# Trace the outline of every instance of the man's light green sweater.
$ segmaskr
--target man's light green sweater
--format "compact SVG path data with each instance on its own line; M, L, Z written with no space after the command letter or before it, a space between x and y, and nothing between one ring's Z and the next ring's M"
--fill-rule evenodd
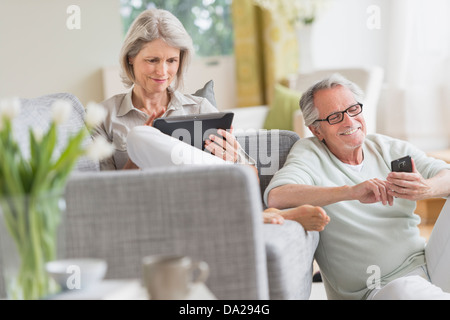
M332 299L362 299L371 291L367 288L369 277L374 277L374 270L380 270L382 284L407 273L425 263L424 251L425 239L421 238L417 227L421 218L414 214L416 202L395 198L393 207L381 203L363 204L356 200L339 202L323 207L330 217L330 222L320 234L320 240L315 256L320 268L325 284L328 297ZM271 189L286 184L301 184L334 187L347 185L352 186L373 178L385 180L390 171L390 164L392 160L408 155L412 157L418 170L426 180L444 169L450 169L450 166L443 161L428 157L410 143L376 134L367 136L363 146L364 158L363 166L360 172L351 169L335 157L322 142L315 138L300 139L292 148L285 164L274 176L264 194L264 199L267 205L267 196Z

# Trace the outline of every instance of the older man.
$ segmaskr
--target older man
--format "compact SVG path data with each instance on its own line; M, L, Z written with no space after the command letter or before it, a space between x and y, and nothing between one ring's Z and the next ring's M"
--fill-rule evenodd
M429 157L409 143L378 134L366 135L366 127L363 115L362 92L356 85L339 75L334 75L314 85L303 94L300 104L306 124L315 137L300 140L294 145L283 168L276 173L263 195L268 206L282 209L308 204L324 207L331 220L321 233L320 241L316 254L329 299L401 299L405 298L420 299L450 299L450 294L443 291L450 289L450 273L435 275L440 282L433 284L429 276L425 252L425 240L419 236L418 226L420 219L414 212L416 200L434 197L448 197L450 193L450 164ZM447 263L450 269L450 239L433 244L434 248L427 248L433 256L445 257L437 263ZM391 161L407 155L411 155L413 172L409 173L391 172ZM443 221L450 228L449 218Z

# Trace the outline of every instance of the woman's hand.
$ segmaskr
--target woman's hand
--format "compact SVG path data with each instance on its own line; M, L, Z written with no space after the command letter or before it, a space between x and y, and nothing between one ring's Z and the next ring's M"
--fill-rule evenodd
M153 121L158 118L159 118L164 114L166 110L164 108L159 111L160 112L153 111L152 114L149 115L149 117L145 123L145 125L149 126L153 126Z
M424 179L421 174L417 170L413 159L412 161L412 167L413 171L411 173L399 172L392 172L388 174L387 180L388 194L394 197L411 200L420 200L425 199L431 197L431 187L428 180Z
M216 156L226 161L229 161L234 163L238 161L238 154L241 147L232 133L232 127L229 133L226 130L220 129L217 131L219 136L214 135L210 135L209 138L205 142L205 149L206 149Z

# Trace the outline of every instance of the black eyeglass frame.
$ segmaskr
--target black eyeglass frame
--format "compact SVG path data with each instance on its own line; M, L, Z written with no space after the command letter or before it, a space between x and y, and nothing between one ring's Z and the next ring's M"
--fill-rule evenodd
M346 112L349 117L354 117L362 113L363 109L363 104L358 102L358 103L355 104L350 106L346 109L343 111L335 112L329 115L324 119L318 119L313 122L318 122L318 121L322 122L323 121L327 121L330 125L334 125L339 123L343 121L345 116L344 114L345 114ZM358 105L359 105L360 107L360 112L357 113L352 115L348 113L348 110ZM342 118L337 122L331 123L329 119L331 119L329 118L338 114L342 114Z

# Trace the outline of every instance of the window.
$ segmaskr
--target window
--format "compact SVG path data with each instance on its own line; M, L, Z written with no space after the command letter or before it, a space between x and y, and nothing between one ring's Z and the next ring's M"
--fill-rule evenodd
M195 50L197 55L202 57L231 55L233 52L233 33L231 13L231 0L121 0L121 14L125 33L136 17L144 10L154 7L167 10L174 14L182 23L193 40Z

